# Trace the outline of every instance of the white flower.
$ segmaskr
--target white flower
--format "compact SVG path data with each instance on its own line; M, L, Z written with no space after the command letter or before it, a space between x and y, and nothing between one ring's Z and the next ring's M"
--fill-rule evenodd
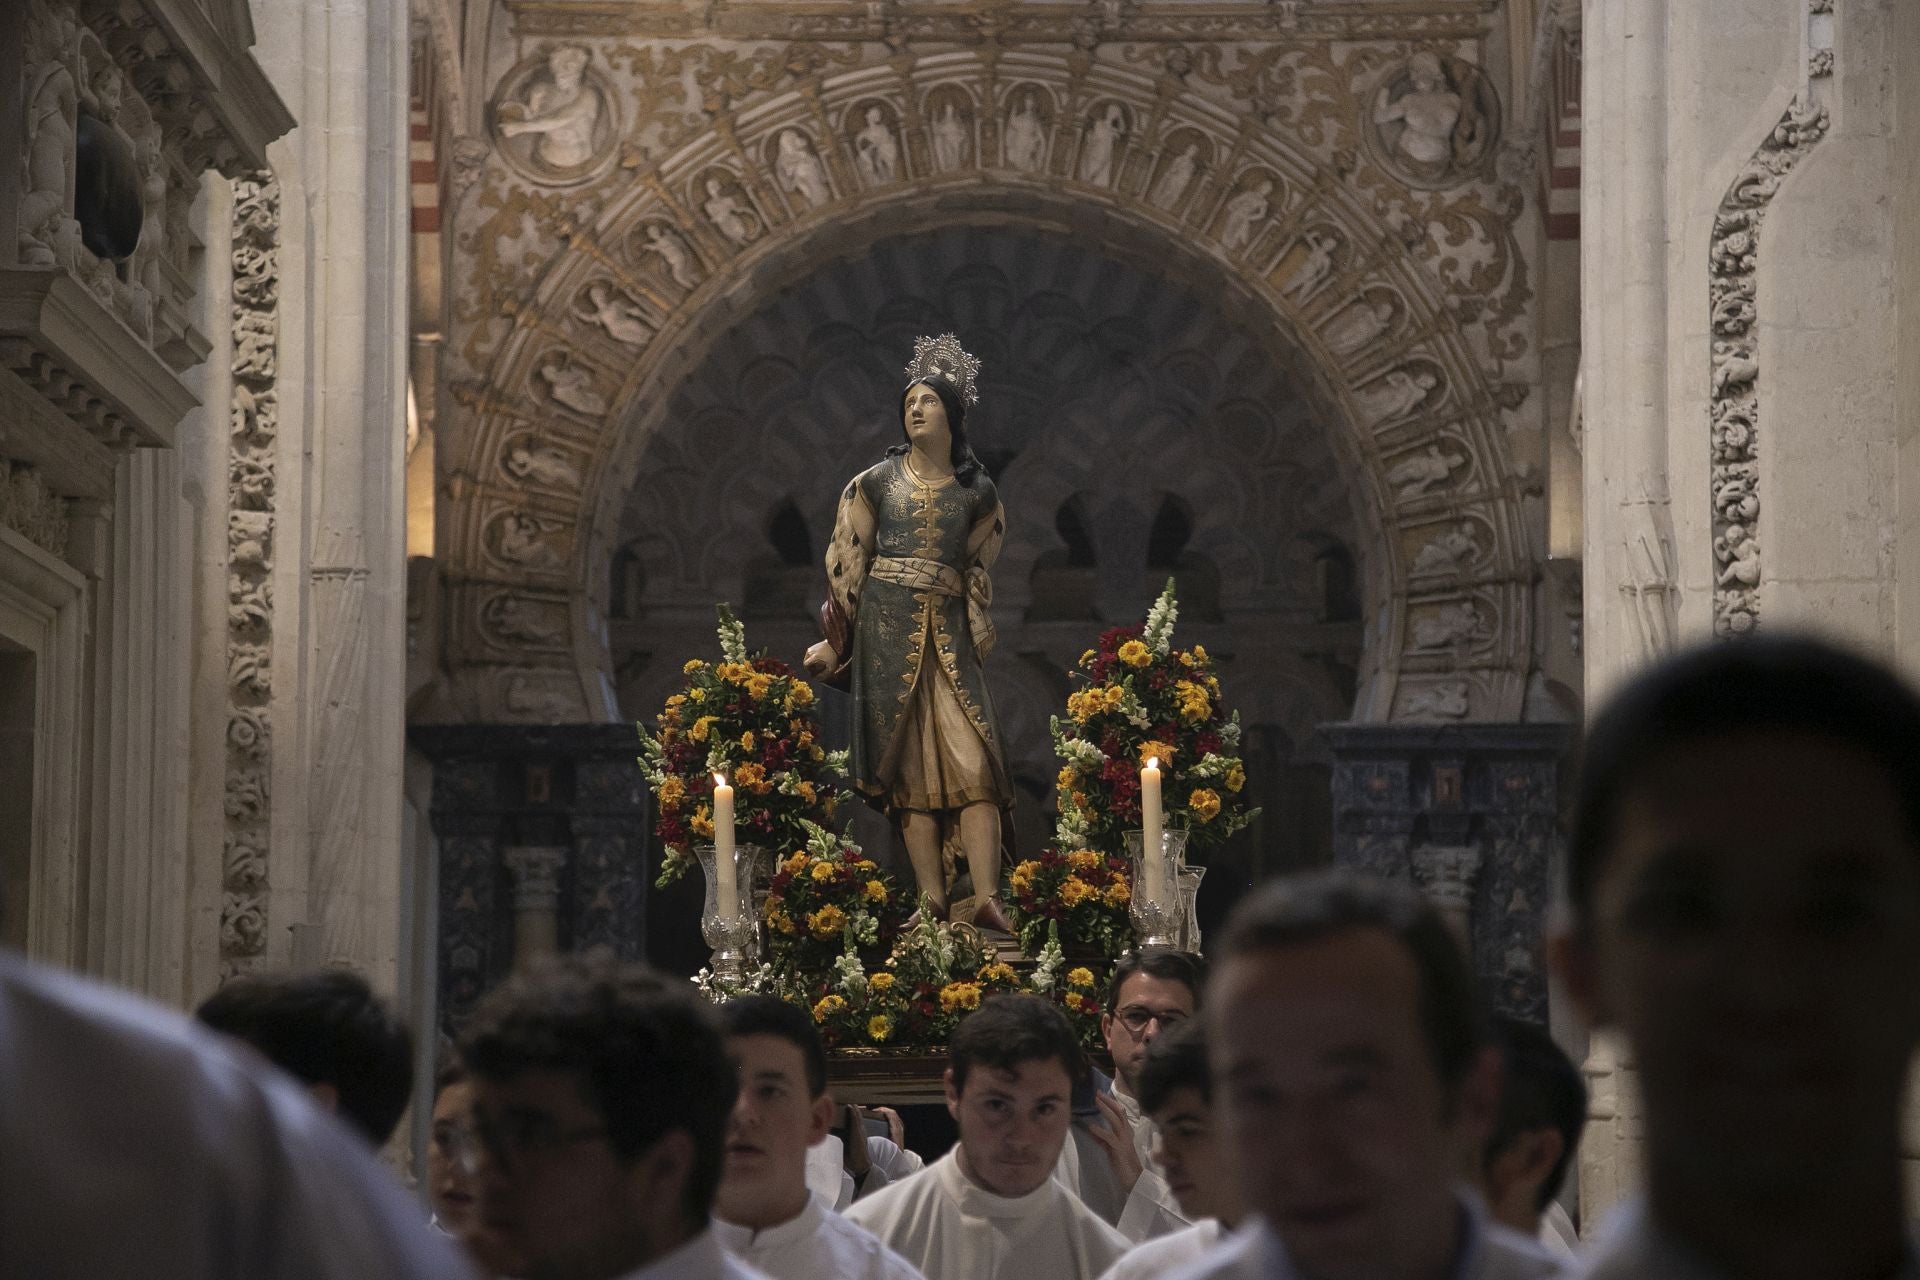
M846 951L835 959L836 987L849 998L856 999L864 993L867 987L867 977L857 952Z
M1175 581L1170 577L1161 594L1149 611L1143 632L1142 640L1157 657L1165 657L1170 651L1172 632L1178 613L1175 597Z
M726 662L741 663L748 661L743 625L732 612L729 606L723 603L716 608L719 619L718 637L723 658Z

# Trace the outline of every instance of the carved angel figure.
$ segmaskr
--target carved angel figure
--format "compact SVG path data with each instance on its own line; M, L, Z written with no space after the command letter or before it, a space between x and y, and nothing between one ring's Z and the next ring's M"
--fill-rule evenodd
M1009 118L1006 127L1004 140L1007 162L1014 168L1028 172L1037 172L1042 165L1045 148L1044 124L1039 114L1035 94L1029 90Z
M1097 185L1111 185L1115 148L1125 132L1125 118L1118 104L1109 104L1105 111L1089 125L1087 146L1082 158L1079 175L1082 181Z
M708 198L703 205L704 212L720 233L737 246L746 246L756 235L756 221L753 214L742 208L734 196L726 191L718 178L709 177L705 183Z
M594 157L594 134L602 109L599 97L584 80L589 51L579 46L559 46L548 55L548 81L531 86L522 101L502 104L499 131L506 138L535 134L534 155L540 162L557 169L574 169L586 164Z
M869 106L865 113L865 126L855 137L855 159L864 180L872 186L893 181L897 172L899 154L898 143L879 106Z
M678 233L659 223L648 224L646 249L659 257L673 281L685 289L691 289L698 283L691 252Z
M1363 402L1371 424L1377 427L1407 416L1415 411L1438 385L1438 375L1425 369L1413 374L1403 369L1395 369L1388 372L1377 385L1364 394Z
M936 167L942 171L958 170L963 165L967 131L966 126L952 102L946 101L931 127L933 153Z
M1299 266L1282 287L1283 294L1303 302L1312 296L1331 274L1334 266L1334 255L1340 242L1333 234L1309 229L1301 240L1307 251Z
M805 136L797 130L788 129L779 136L776 177L782 190L802 194L811 207L819 207L827 203L831 195L823 165Z
M549 384L554 400L589 416L598 417L606 414L610 407L604 396L591 386L591 375L580 366L550 363L541 366L540 374Z
M1405 713L1408 719L1460 719L1469 712L1469 690L1466 680L1455 680L1438 683L1409 697Z
M1246 249L1252 241L1255 227L1269 216L1271 209L1270 198L1274 185L1271 179L1263 178L1253 186L1233 196L1226 204L1226 216L1222 232L1222 243L1229 251L1240 251Z
M576 466L560 451L544 446L530 446L520 442L509 450L504 463L505 469L515 477L556 488L574 490L581 486L581 475Z
M1468 600L1443 605L1432 614L1418 618L1412 624L1412 638L1416 649L1445 648L1456 643L1477 638L1484 632L1484 622L1476 605Z
M1357 352L1384 333L1394 318L1394 306L1383 298L1370 300L1363 298L1347 306L1330 318L1321 334L1329 348L1337 355L1346 356Z
M1481 555L1481 549L1470 524L1464 522L1454 527L1443 531L1421 547L1411 566L1411 572L1417 574L1451 572L1469 565Z
M1412 456L1398 463L1387 471L1387 482L1399 486L1397 496L1400 501L1406 501L1422 496L1433 485L1446 482L1455 469L1465 464L1466 456L1456 453L1443 453L1438 444L1430 444L1425 453Z
M1197 145L1189 141L1178 156L1170 162L1155 185L1151 196L1152 202L1163 208L1170 209L1176 205L1192 181L1197 167Z
M849 685L855 705L849 772L857 789L899 825L921 893L943 914L950 898L941 849L956 834L975 885L977 925L1006 929L997 901L1004 818L1014 794L982 662L993 646L989 570L1005 538L1005 515L995 487L966 442L966 410L975 400L978 363L950 336L920 340L898 408L904 440L843 489L827 558L829 600L821 607L825 639L807 651L808 670Z
M512 563L538 570L556 570L563 566L562 554L547 538L546 528L538 518L523 512L514 512L500 524L498 551L502 558Z
M651 326L646 322L644 311L627 295L604 281L595 281L589 285L582 316L601 327L617 341L630 346L643 346L651 336Z

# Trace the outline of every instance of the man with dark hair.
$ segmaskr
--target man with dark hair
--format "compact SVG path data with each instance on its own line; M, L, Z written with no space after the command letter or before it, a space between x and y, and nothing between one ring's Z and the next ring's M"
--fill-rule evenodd
M1138 1245L1110 1269L1103 1280L1155 1280L1199 1259L1241 1221L1243 1210L1237 1181L1216 1147L1211 1081L1202 1016L1181 1021L1155 1038L1137 1072L1140 1105L1156 1129L1154 1156L1189 1226Z
M527 1280L740 1280L761 1274L726 1254L708 1221L722 1168L726 1127L738 1087L716 1016L685 982L602 958L564 957L514 977L480 1002L459 1048L475 1083L472 1123L479 1142L478 1176L481 1222L524 1260Z
M1590 725L1569 858L1571 933L1556 940L1556 961L1572 995L1596 1026L1621 1031L1632 1048L1645 1116L1646 1190L1587 1260L1593 1276L1869 1277L1920 1274L1903 1212L1901 1110L1908 1069L1920 1037L1920 698L1888 670L1813 639L1759 637L1702 648L1656 667L1625 688Z
M1230 918L1209 990L1209 1037L1221 1113L1248 1210L1263 1220L1229 1238L1186 1273L1182 1280L1288 1280L1309 1276L1319 1280L1529 1280L1552 1273L1556 1265L1536 1244L1486 1219L1477 1197L1455 1184L1462 1153L1483 1148L1499 1094L1499 1053L1488 1047L1474 981L1455 937L1432 906L1411 887L1334 872L1268 882L1243 899Z
M470 1258L487 1277L515 1276L522 1271L521 1262L496 1232L488 1230L479 1220L474 1175L478 1143L472 1127L473 1083L460 1060L449 1050L436 1070L434 1099L424 1181L433 1213L432 1226L460 1242Z
M1053 1003L1032 995L998 995L961 1021L951 1037L945 1082L948 1108L959 1128L959 1144L923 1172L855 1203L846 1214L915 1264L929 1280L1093 1280L1124 1252L1128 1242L1052 1177L1071 1123L1071 1089L1084 1064L1073 1029Z
M1501 1050L1503 1078L1494 1128L1480 1162L1479 1181L1492 1218L1518 1232L1535 1237L1556 1257L1571 1258L1575 1241L1563 1211L1554 1215L1556 1223L1547 1220L1575 1153L1586 1121L1587 1091L1579 1069L1542 1026L1514 1018L1498 1017L1493 1020L1494 1038Z
M715 1205L715 1231L729 1251L779 1280L922 1280L909 1263L809 1191L806 1179L808 1150L825 1136L835 1108L827 1089L825 1052L817 1029L807 1011L772 996L743 996L721 1008L728 1049L739 1067L740 1087L728 1127L724 1170Z
M303 973L247 976L229 982L200 1004L195 1016L204 1024L244 1042L303 1083L321 1108L339 1115L377 1147L386 1144L409 1103L413 1077L411 1039L406 1028L360 975L345 969L332 968Z
M1198 956L1161 947L1123 954L1111 977L1100 1029L1116 1068L1112 1081L1096 1075L1093 1112L1075 1115L1079 1196L1135 1243L1178 1230L1190 1224L1151 1157L1155 1129L1138 1102L1138 1071L1154 1038L1197 1012L1205 979L1204 964Z

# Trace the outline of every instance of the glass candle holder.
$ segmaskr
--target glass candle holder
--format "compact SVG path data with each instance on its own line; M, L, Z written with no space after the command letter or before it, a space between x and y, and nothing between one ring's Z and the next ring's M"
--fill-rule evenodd
M1146 850L1145 832L1136 829L1124 833L1133 873L1129 914L1137 946L1180 948L1181 898L1179 869L1183 866L1187 832L1179 829L1162 829L1159 850Z
M705 898L701 920L702 938L712 950L711 969L717 982L736 984L744 982L759 952L758 919L755 895L756 881L766 875L767 849L753 844L736 844L732 852L732 875L724 877L729 891L728 900L722 901L722 874L716 846L702 843L693 849L705 876Z
M1187 865L1183 863L1177 868L1181 916L1179 930L1181 951L1198 954L1202 951L1201 935L1196 912L1197 896L1206 867Z

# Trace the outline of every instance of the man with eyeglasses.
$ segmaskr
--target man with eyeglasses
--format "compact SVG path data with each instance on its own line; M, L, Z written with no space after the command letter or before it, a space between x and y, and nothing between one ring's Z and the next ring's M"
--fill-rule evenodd
M1204 964L1195 954L1152 948L1124 954L1114 970L1100 1027L1116 1069L1111 1081L1094 1072L1093 1108L1076 1111L1075 1138L1079 1150L1077 1190L1081 1198L1135 1243L1162 1236L1191 1225L1153 1159L1154 1126L1138 1102L1140 1073L1149 1047L1156 1037L1197 1012L1204 980Z
M498 1235L523 1262L525 1280L762 1280L761 1273L726 1254L710 1226L710 1211L722 1171L726 1127L738 1084L715 1014L681 981L599 958L566 957L515 977L481 1002L459 1049L475 1084L470 1121L479 1146L476 1174L480 1228Z

